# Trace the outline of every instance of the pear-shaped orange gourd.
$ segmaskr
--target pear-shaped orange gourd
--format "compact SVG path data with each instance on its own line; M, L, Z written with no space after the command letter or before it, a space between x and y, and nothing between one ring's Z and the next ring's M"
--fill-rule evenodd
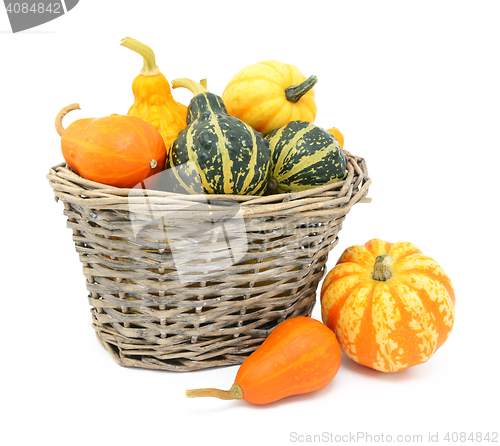
M176 138L179 132L186 127L187 106L175 101L171 93L171 89L168 81L162 73L156 63L155 55L151 48L135 39L127 37L121 41L121 45L134 51L143 56L143 67L140 73L133 81L132 88L135 100L127 114L133 116L137 117L153 125L160 133L164 139L165 145L168 153L173 142Z
M334 377L339 369L341 358L340 348L333 332L321 322L309 317L297 317L285 321L277 326L259 348L255 351L243 362L238 371L233 386L227 391L216 389L199 389L186 391L187 397L196 397L209 396L227 400L236 399L242 399L252 404L261 405L271 403L289 396L307 393L324 388Z
M163 139L158 131L150 124L138 118L131 116L114 114L104 118L86 118L75 121L65 130L62 125L62 119L69 111L81 108L77 104L71 104L60 111L56 118L56 129L61 137L61 147L64 158L68 166L83 178L112 186L126 188L132 188L147 178L162 171L166 158L166 151Z

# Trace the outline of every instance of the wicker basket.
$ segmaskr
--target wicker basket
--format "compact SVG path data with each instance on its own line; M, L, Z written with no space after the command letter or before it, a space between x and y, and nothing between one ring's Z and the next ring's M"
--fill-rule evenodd
M329 251L336 245L339 231L347 213L356 202L365 201L370 182L364 160L346 152L348 159L348 175L344 181L296 193L265 196L184 195L148 190L146 200L142 189L120 189L82 179L63 163L52 168L47 176L58 200L62 200L86 280L95 331L100 342L121 366L183 371L240 363L255 350L278 324L288 318L311 314L316 298L317 287L323 276Z

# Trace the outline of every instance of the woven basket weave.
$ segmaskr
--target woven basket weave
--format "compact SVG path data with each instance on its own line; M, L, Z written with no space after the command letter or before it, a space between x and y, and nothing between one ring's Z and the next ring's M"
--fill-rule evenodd
M239 364L258 347L273 329L285 319L311 314L316 300L317 287L324 274L328 254L338 241L337 236L347 213L356 202L365 201L370 181L364 160L346 152L348 159L348 175L344 181L296 193L265 196L185 195L149 190L146 202L143 190L119 189L83 179L62 163L52 168L47 176L57 199L64 202L64 209L83 268L92 312L93 326L100 342L120 365L125 366L178 371L186 371L224 365ZM152 219L151 215L164 215L160 221Z

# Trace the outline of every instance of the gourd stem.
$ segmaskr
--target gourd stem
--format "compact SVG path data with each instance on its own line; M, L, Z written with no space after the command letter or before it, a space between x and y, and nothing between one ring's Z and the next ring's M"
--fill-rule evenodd
M197 389L191 390L186 390L186 396L190 398L205 397L213 397L225 400L243 399L243 392L240 386L235 382L230 389L226 391L218 389L208 388Z
M208 91L202 84L191 80L187 78L180 78L172 80L172 88L176 89L174 88L184 87L190 90L195 96L199 94L204 93Z
M372 276L373 279L379 281L385 281L389 279L392 275L392 269L393 261L392 257L388 254L378 255L376 258Z
M151 48L139 41L130 37L126 37L120 41L121 45L134 51L143 56L143 66L140 73L145 76L154 76L160 73L159 67L156 64L155 55Z
M296 103L309 91L314 87L318 80L317 76L313 75L297 86L293 85L285 89L285 96L288 101Z
M61 137L65 129L62 124L62 120L67 113L73 110L80 109L80 107L78 103L73 103L63 108L57 115L55 121L55 127L57 132Z

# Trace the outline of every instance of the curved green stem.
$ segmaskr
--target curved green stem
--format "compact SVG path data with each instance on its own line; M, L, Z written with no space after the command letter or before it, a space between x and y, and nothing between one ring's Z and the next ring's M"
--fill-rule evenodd
M313 75L297 86L293 85L285 89L285 96L287 100L294 103L299 101L306 93L312 89L319 79L314 75Z
M156 64L155 55L151 48L139 41L130 37L126 37L120 41L121 45L134 51L143 56L143 66L140 73L145 76L154 76L160 73L159 67Z
M186 390L186 396L191 398L204 397L214 397L225 400L243 399L243 392L240 386L235 382L228 391L220 390L221 389L206 388L190 390Z
M374 280L381 281L385 281L389 279L392 275L392 269L393 261L392 257L388 254L383 254L378 256L377 256L374 267L372 277Z

